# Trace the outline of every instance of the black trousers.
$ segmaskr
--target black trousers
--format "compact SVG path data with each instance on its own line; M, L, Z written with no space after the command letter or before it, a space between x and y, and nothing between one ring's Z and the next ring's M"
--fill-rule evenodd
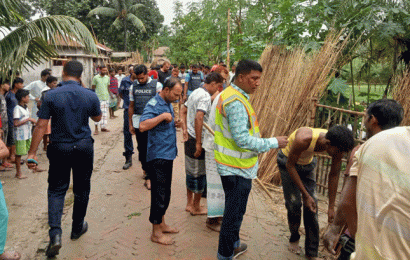
M288 213L288 223L291 234L289 242L295 242L300 239L299 228L301 223L302 213L302 204L303 206L303 219L306 233L305 248L305 255L311 257L317 257L319 244L319 233L318 212L312 213L308 207L302 203L302 196L299 189L291 178L286 168L287 157L281 152L279 151L277 159L278 164L281 175L285 203ZM316 164L316 160L314 160L309 165L296 165L296 169L306 189L310 195L315 200L317 209L317 199L315 196L316 181L315 180L314 171Z
M72 170L73 176L73 183L74 203L72 220L73 218L72 228L75 233L81 231L83 223L86 213L89 199L90 187L90 181L93 169L94 148L93 145L94 141L91 137L90 139L83 139L73 143L58 143L52 142L47 149L47 156L50 162L48 181L49 185L48 190L48 213L50 230L49 233L50 237L54 236L62 233L61 224L61 219L63 212L65 196L70 184L70 175Z
M124 119L123 131L124 139L124 148L125 152L123 154L125 157L132 156L133 153L134 155L134 149L132 140L132 136L129 130L128 111L128 109L124 109L123 119Z
M252 186L252 180L244 178L240 176L221 176L222 185L225 193L225 209L219 238L218 253L218 259L231 258L234 253L234 249L240 246L240 239L239 234L243 219L243 217L246 211L248 199Z
M171 192L172 173L173 165L173 160L156 159L149 162L148 170L151 182L151 205L149 221L153 224L162 224L162 218L165 214L170 202Z
M145 179L149 179L148 176L148 169L146 160L147 156L147 149L148 135L148 131L142 132L139 131L139 129L135 128L136 137L139 160L141 162L142 168L146 173L146 175Z

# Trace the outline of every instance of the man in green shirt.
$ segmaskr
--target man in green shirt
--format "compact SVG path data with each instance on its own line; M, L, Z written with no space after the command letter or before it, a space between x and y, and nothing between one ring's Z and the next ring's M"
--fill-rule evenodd
M96 91L95 92L100 102L100 108L102 112L102 118L100 122L96 122L95 125L95 130L94 135L98 135L98 125L100 125L102 133L103 132L110 132L107 128L108 119L109 99L110 95L109 94L109 87L110 79L107 74L108 74L108 69L103 65L100 70L100 74L98 74L93 78L92 83L92 89Z

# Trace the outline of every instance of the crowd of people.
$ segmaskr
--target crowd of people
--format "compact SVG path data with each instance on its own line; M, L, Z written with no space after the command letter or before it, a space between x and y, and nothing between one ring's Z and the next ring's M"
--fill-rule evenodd
M300 255L303 249L299 246L302 209L305 231L305 254L308 259L318 259L319 237L318 206L315 194L316 182L314 175L316 164L315 153L326 153L333 159L328 179L329 198L328 219L330 226L324 237L325 246L331 253L336 253L336 245L341 244L341 259L408 259L410 255L408 200L410 180L407 164L410 150L410 127L399 127L403 117L403 110L400 104L390 99L379 100L369 105L363 122L369 138L363 145L355 147L353 132L344 126L335 125L328 129L301 127L288 136L261 138L259 120L248 98L259 88L263 67L253 60L242 60L233 65L230 72L222 62L211 67L194 64L188 68L165 61L159 68L137 65L116 69L100 66L89 90L81 80L83 65L77 61L69 61L64 65L61 83L46 69L41 74L41 79L24 87L24 82L19 76L11 83L2 79L0 91L1 126L0 155L4 169L16 165L16 178L27 178L21 171L21 156L27 155L27 166L34 171L43 171L39 168L36 152L42 140L49 160L48 191L49 244L46 251L48 257L57 256L62 245L61 217L72 171L74 186L74 202L71 240L78 240L89 228L85 219L89 198L94 152L92 133L89 124L90 117L95 123L94 135L109 131L109 119L113 119L122 101L125 171L132 167L132 156L136 151L144 173L145 187L151 192L150 222L152 226L151 241L168 246L175 243L171 235L180 232L166 223L165 217L171 198L173 162L178 154L177 145L177 131L181 131L184 145L187 200L186 209L192 216L207 215L206 226L220 235L216 255L218 259L233 259L247 251L247 245L241 241L239 234L252 185L252 180L257 178L259 154L278 148L277 163L281 176L290 233L289 250ZM18 252L4 252L8 215L3 193L0 189L0 259L20 259ZM343 158L350 154L341 201L336 211L336 195ZM132 135L136 135L137 151L133 147ZM206 208L200 205L203 197L207 198ZM30 112L28 108L31 99L35 103Z

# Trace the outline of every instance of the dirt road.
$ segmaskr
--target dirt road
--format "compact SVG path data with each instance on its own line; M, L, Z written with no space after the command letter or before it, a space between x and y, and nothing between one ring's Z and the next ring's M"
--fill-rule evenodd
M150 241L151 225L148 220L150 200L150 192L143 187L142 170L135 154L132 168L126 171L122 170L123 158L122 110L115 112L120 117L109 121L110 132L95 136L95 158L90 199L86 220L89 224L89 231L77 241L70 241L72 205L73 197L71 189L67 195L65 213L63 217L63 246L57 259L202 259L216 259L218 239L219 234L206 228L205 224L206 216L192 216L185 211L186 199L184 160L182 143L178 140L179 154L174 163L171 203L166 216L168 223L178 228L181 232L173 236L176 242L172 247L155 244ZM2 179L6 182L4 190L10 215L7 249L15 249L23 253L23 259L46 259L44 254L48 241L47 206L47 172L33 174L24 166L24 173L30 177L24 180L14 179L14 170L2 173ZM272 202L254 182L241 232L241 239L248 244L248 252L238 259L305 259L292 254L287 250L288 230L283 214L283 204L272 207ZM42 168L48 169L46 153L39 148L39 159ZM278 214L278 207L282 207Z

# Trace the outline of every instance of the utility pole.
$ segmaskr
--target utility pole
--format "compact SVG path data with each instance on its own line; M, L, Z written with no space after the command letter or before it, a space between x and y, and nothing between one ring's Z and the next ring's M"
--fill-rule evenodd
M230 8L228 8L228 12L227 25L227 58L226 63L228 71L230 71Z

